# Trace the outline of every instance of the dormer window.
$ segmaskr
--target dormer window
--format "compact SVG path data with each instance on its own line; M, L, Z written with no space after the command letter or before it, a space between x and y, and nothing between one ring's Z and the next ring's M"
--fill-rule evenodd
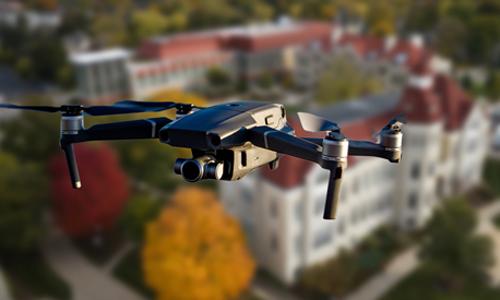
M395 57L395 59L394 59L396 63L400 65L404 64L407 60L407 54L405 53L398 53Z

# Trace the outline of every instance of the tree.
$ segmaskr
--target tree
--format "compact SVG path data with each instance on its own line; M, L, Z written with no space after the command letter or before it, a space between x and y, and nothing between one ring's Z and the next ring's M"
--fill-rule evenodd
M46 162L52 155L58 151L59 137L59 128L60 116L55 114L46 114L37 112L23 111L17 118L13 118L1 124L0 128L3 136L0 141L1 149L14 155L23 162L27 161L37 163ZM43 104L51 104L47 99L36 97L30 104L38 105Z
M50 171L52 176L53 208L56 221L71 237L82 237L108 230L112 228L118 218L129 195L128 181L119 164L115 153L107 144L102 143L94 146L86 145L76 145L75 150L83 186L80 190L74 190L71 185L65 159L62 153L54 157L50 163Z
M132 197L128 202L121 216L120 221L121 226L130 238L137 241L142 241L144 233L145 225L158 215L159 212L163 203L145 194L139 194Z
M42 217L43 211L46 201L46 184L45 177L39 168L30 163L20 163L15 157L10 154L0 152L0 191L1 196L0 203L0 253L13 253L26 252L32 250L37 247L39 241L43 234Z
M322 104L327 104L342 100L349 100L367 94L372 94L382 90L383 84L375 75L364 72L359 66L354 63L346 56L342 56L333 59L327 69L320 77L317 85L316 96L317 101Z
M244 236L237 222L225 213L220 203L212 192L197 188L184 188L175 193L166 209L161 213L157 220L147 225L145 243L142 253L145 278L146 283L157 293L158 299L234 299L247 288L254 271L254 263L245 246Z
M427 227L428 237L423 243L421 251L421 256L428 269L433 271L441 282L447 286L456 287L462 286L465 280L475 280L475 282L482 282L487 278L486 269L493 262L491 241L484 237L474 235L474 231L477 224L477 218L469 204L463 199L459 198L449 200L445 202L443 208L437 211Z
M489 74L487 82L486 81L485 87L486 93L489 98L494 101L498 101L500 98L500 71L496 70L492 70Z
M211 86L218 87L225 86L230 83L230 76L227 71L217 67L215 67L209 69L206 74L206 79L207 77L208 82Z
M135 38L139 41L152 36L161 34L166 30L169 23L167 18L155 7L150 7L144 10L139 10L133 13L132 20L132 26L135 34Z

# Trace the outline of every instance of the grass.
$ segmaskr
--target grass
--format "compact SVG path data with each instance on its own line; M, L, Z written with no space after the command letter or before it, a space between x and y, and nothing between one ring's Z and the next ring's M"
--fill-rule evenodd
M139 248L135 248L123 258L113 271L113 275L118 279L149 299L154 299L154 293L151 289L147 287L144 281L144 277L141 266L141 261L140 252Z
M329 299L331 295L342 296L356 288L369 278L380 271L390 260L393 256L404 248L409 245L408 240L397 234L389 228L381 228L372 234L353 250L341 252L338 256L322 264L305 269L302 273L297 284L294 288L298 293L308 298L319 299Z
M428 271L425 267L421 267L401 282L401 283L382 298L382 300L419 300L423 299L430 300L472 300L494 300L499 299L500 290L489 287L484 283L478 283L477 281L465 279L465 284L459 288L446 288L441 285L433 273Z
M9 279L12 285L14 295L19 299L43 298L44 297L52 299L65 300L71 299L71 288L49 267L41 253L36 252L30 254L22 255L18 254L6 256L2 260L2 264Z

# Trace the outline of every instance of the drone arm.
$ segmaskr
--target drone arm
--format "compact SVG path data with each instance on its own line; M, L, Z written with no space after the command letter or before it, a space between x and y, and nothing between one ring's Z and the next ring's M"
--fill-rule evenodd
M397 149L393 149L387 148L380 144L375 143L368 141L353 140L349 140L349 144L348 155L353 156L369 156L383 158L387 159L392 162L398 162L400 158L400 153ZM323 139L317 138L306 138L305 140L318 145L322 145Z
M321 147L304 139L295 136L266 126L260 126L248 130L248 140L253 144L259 147L271 150L279 153L296 157L318 163L321 159Z
M396 149L388 148L384 147L383 145L367 141L363 141L351 140L349 143L349 150L348 154L355 156L370 156L384 158L392 162L399 162L400 158L400 153L401 155L400 149L394 148Z
M154 119L138 120L112 123L95 125L87 129L82 129L74 134L62 133L60 143L61 147L65 154L69 172L73 188L77 189L81 187L81 182L77 163L73 148L73 144L87 141L110 140L137 139L157 138L160 129L171 121L171 120L164 118L156 118Z
M154 138L158 138L159 130L172 120L165 118L155 118L151 119L137 120L95 125L87 129L84 129L80 131L75 135L70 134L62 136L62 140L66 140L70 143L76 143L89 141L108 140L146 139Z

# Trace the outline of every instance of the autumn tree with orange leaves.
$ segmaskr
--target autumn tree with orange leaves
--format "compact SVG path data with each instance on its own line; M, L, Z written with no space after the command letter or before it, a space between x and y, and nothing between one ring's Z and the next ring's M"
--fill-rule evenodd
M182 188L175 193L169 204L161 214L157 220L147 225L145 243L142 253L144 274L146 283L155 291L159 300L176 299L234 299L247 289L254 272L255 265L246 247L245 238L237 221L225 213L222 206L212 191L198 188Z

